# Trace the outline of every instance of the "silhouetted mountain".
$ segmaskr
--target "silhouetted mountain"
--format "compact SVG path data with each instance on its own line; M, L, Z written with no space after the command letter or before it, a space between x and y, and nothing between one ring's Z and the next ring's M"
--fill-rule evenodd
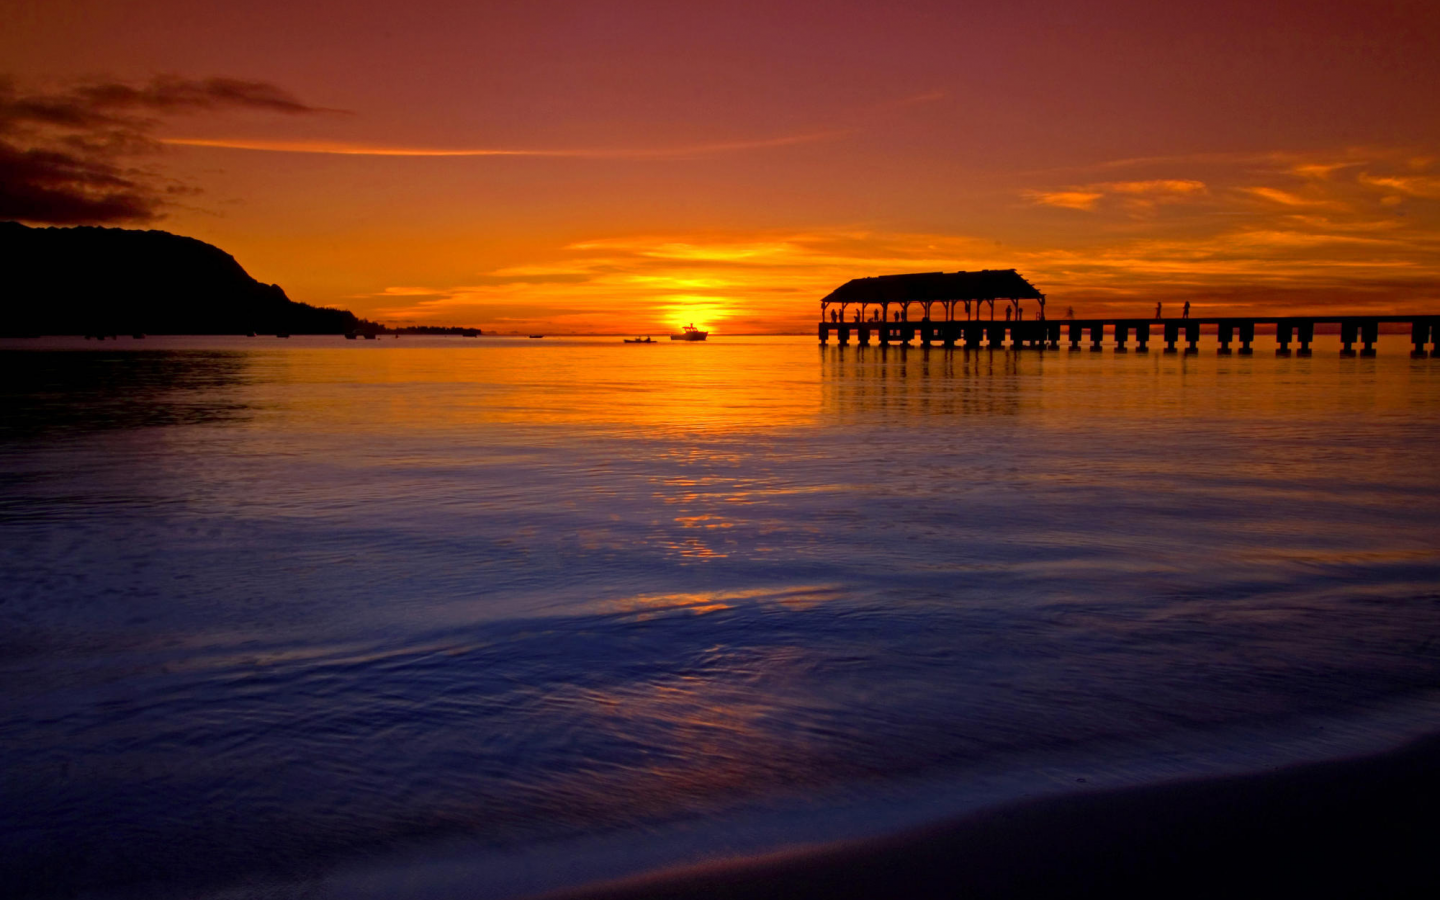
M144 231L97 227L33 228L14 222L0 222L0 335L75 334L202 334L269 333L316 334L379 330L376 326L340 309L320 308L289 300L279 286L256 282L228 253L201 241L156 230Z

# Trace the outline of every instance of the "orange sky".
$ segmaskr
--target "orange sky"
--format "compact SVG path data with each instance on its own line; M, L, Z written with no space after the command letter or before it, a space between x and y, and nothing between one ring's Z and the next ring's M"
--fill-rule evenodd
M342 306L387 323L465 324L500 330L661 332L690 321L720 332L810 330L822 295L851 276L1014 266L1050 296L1050 312L1152 311L1154 302L1191 300L1202 313L1265 308L1440 309L1440 2L1209 2L805 3L344 2L184 0L8 0L0 44L13 115L0 128L11 148L79 147L139 186L142 216L105 224L162 228L214 242L298 301ZM79 124L23 113L44 98L77 98L126 121ZM239 102L204 80L219 77L263 84ZM151 91L140 99L77 90L116 83Z

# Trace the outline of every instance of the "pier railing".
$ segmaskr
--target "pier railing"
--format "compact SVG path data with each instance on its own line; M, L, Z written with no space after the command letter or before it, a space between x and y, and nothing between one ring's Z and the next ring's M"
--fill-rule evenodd
M1409 324L1414 357L1440 356L1440 315L1393 315L1385 316L1323 316L1138 319L1126 318L1012 321L952 320L820 322L818 334L823 345L833 336L844 346L854 338L860 345L920 342L924 346L937 343L947 347L1060 349L1062 340L1068 340L1069 348L1078 351L1088 336L1090 350L1102 351L1107 330L1111 335L1115 352L1128 352L1132 338L1137 352L1148 352L1151 336L1159 338L1166 353L1178 352L1176 344L1184 341L1184 353L1197 353L1202 326L1215 326L1219 354L1251 354L1257 325L1275 325L1277 355L1290 356L1293 343L1299 356L1310 356L1317 325L1337 326L1343 355L1358 355L1354 344L1361 343L1360 356L1373 356L1381 324L1396 323Z

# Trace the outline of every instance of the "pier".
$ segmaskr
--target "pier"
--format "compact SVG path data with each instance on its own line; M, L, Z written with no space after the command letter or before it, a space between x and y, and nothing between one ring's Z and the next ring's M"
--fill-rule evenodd
M854 279L821 300L820 342L857 343L941 345L948 348L1060 349L1063 342L1072 350L1103 351L1107 334L1116 353L1148 352L1152 337L1162 344L1164 353L1197 354L1202 327L1213 326L1219 355L1252 355L1257 326L1274 326L1278 356L1310 356L1318 325L1336 328L1340 338L1342 356L1374 356L1381 324L1408 324L1413 357L1440 356L1440 314L1391 315L1229 316L1225 317L1045 319L1045 296L1012 270L978 272L928 273ZM1030 319L1025 318L1024 300L1035 300L1039 305ZM1003 321L994 318L997 302L1007 312ZM911 307L921 316L911 319Z

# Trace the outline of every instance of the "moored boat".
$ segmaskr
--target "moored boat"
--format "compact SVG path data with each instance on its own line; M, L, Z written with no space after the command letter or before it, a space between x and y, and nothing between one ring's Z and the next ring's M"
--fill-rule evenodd
M648 344L655 343L648 335L642 338L638 337L634 339L623 339L623 343L638 344Z

